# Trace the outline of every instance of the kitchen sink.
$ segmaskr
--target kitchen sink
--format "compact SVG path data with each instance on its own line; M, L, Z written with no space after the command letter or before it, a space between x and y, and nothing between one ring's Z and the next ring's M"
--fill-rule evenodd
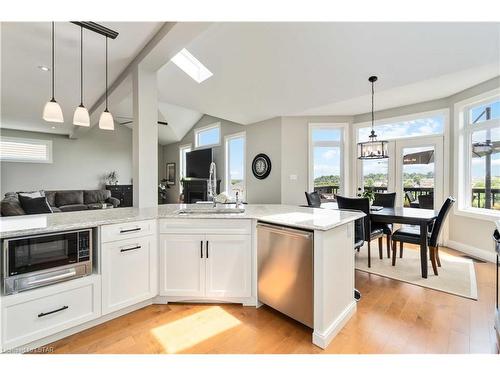
M178 214L237 214L246 212L244 207L190 207L188 208L182 208L175 212Z

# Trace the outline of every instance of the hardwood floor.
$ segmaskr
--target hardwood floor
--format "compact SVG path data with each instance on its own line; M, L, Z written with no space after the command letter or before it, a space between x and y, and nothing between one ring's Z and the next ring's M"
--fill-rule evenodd
M479 300L475 301L361 272L356 271L356 286L363 294L357 312L326 350L322 350L310 343L312 330L265 306L258 309L236 305L175 304L163 305L152 305L61 340L50 345L55 353L286 353L380 353L497 353L494 326L495 276L495 264L476 262L475 267L477 276ZM441 250L460 255L455 251L443 248Z

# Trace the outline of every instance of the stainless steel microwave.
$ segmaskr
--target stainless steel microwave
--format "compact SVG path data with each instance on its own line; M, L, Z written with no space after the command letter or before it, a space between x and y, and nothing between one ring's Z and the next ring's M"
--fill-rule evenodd
M3 240L3 252L2 256L3 266L3 293L7 295L84 276L92 273L92 229L79 230L7 239Z

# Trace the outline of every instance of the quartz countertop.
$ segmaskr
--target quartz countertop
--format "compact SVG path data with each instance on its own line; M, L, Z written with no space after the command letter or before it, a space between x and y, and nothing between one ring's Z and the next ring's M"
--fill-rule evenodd
M331 209L324 209L301 207L291 205L269 204L258 205L252 204L244 205L246 212L236 214L202 213L179 214L178 210L183 208L200 207L196 204L168 204L150 208L124 208L104 209L35 215L26 215L0 218L0 238L6 238L92 227L103 225L152 219L171 218L188 220L192 218L211 219L255 219L270 223L310 230L328 230L355 220L364 216L362 212Z

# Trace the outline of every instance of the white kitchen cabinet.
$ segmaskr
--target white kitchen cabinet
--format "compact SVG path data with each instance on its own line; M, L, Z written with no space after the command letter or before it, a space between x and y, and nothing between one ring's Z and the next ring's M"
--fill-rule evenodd
M250 297L251 293L251 238L247 235L206 235L206 280L205 295L208 297Z
M102 308L103 314L107 314L146 300L157 295L158 276L157 271L157 261L158 257L156 236L145 236L147 237L134 238L118 241L110 242L102 244L101 254L102 276Z
M196 235L178 234L160 234L160 257L161 261L160 276L160 295L168 297L182 297L186 300L192 299L197 300L221 300L234 298L243 299L251 296L252 239L251 235L201 234Z
M172 235L160 235L160 253L161 273L160 282L161 288L160 292L162 295L177 296L188 296L199 297L204 295L205 279L204 245L205 236L201 235Z

